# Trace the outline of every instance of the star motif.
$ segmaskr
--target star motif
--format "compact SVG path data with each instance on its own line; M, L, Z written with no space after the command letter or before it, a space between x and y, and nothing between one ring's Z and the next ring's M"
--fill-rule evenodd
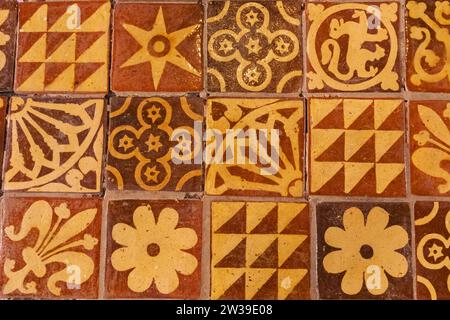
M290 43L286 43L282 38L280 38L275 41L276 45L276 46L275 50L279 52L280 54L284 54L288 52L289 51Z
M147 167L144 173L145 176L147 180L147 182L151 182L150 181L157 183L158 181L158 179L157 179L160 172L161 171L156 170L156 165L152 167Z
M249 82L253 82L257 83L258 82L261 75L261 72L257 71L257 68L249 68L245 74L245 75L248 79Z
M435 262L441 257L444 256L442 252L443 248L442 246L439 246L435 243L434 242L431 248L429 248L429 252L428 257L432 257L433 258Z
M154 105L153 105L148 109L147 110L147 117L151 119L152 123L156 122L159 118L161 118L160 112L160 108L159 108Z
M119 141L119 148L123 148L126 153L127 151L127 150L133 147L134 147L133 141L134 140L125 134Z
M245 46L247 49L249 54L253 53L258 54L259 52L262 48L259 43L259 39L254 39L250 38L248 42Z
M123 26L128 33L141 45L141 49L120 66L123 68L145 63L150 62L153 81L155 91L158 87L167 62L170 63L184 70L197 76L201 75L186 59L176 48L184 40L196 30L200 27L198 24L194 25L169 33L166 30L166 25L162 9L162 7L160 7L155 21L151 30L147 31L136 26L124 23Z
M160 136L153 136L153 134L150 134L147 141L144 143L148 146L148 150L149 152L153 150L154 150L159 153L159 149L162 147L162 143L160 141Z
M218 51L223 51L225 55L226 54L231 51L233 50L233 45L231 41L227 39L225 39L219 42L220 47L219 47Z
M253 11L253 9L252 9L245 15L246 17L246 22L248 23L253 27L254 24L259 21L258 17L258 13Z

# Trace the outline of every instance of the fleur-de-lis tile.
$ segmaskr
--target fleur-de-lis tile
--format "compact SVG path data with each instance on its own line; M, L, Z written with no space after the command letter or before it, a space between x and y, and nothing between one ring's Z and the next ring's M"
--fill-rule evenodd
M3 212L0 226L2 230L0 253L0 296L7 297L66 298L96 298L98 294L98 289L102 203L101 199L91 198L78 199L64 198L5 198Z
M11 91L13 83L14 69L15 44L17 12L17 4L13 1L2 1L0 4L0 92L7 91Z

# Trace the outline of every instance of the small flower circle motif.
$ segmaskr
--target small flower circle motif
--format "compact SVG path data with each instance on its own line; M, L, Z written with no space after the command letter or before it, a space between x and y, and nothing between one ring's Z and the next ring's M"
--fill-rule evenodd
M128 276L127 284L130 290L139 293L146 291L154 282L158 291L163 294L169 294L175 291L179 285L178 273L185 275L190 275L197 269L198 261L196 257L185 251L194 247L198 240L196 232L190 228L178 228L179 216L178 212L172 208L164 208L156 219L150 206L140 206L133 212L133 221L134 227L124 223L117 223L112 230L112 237L115 242L123 246L112 253L111 262L114 269L118 271L131 271Z
M387 291L389 284L387 275L396 278L404 277L408 270L408 263L406 258L400 253L396 251L406 246L409 239L408 234L404 228L399 225L389 225L389 213L380 207L375 207L370 210L366 220L360 209L353 207L345 211L343 217L343 229L338 227L329 227L324 234L325 241L329 246L338 249L327 254L323 261L324 268L328 273L337 274L344 273L341 283L341 288L344 293L350 295L357 295L365 285L369 293L373 295L381 295Z

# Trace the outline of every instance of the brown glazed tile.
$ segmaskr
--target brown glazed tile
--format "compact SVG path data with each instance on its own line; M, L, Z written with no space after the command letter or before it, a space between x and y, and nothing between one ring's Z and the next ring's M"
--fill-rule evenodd
M405 195L405 174L404 151L405 138L404 131L404 100L377 99L319 99L312 98L309 102L310 145L309 180L310 193L317 195L338 195L400 197Z
M108 81L110 3L101 1L81 2L65 1L63 2L19 3L19 25L15 87L15 92L26 93L42 92L51 93L107 93Z
M304 118L303 101L299 99L268 99L216 98L207 100L206 139L205 160L206 164L205 191L210 195L280 196L289 197L302 197L304 188L303 167L304 141ZM235 150L234 145L237 151L230 153L231 150Z
M116 97L111 99L111 109L109 131L109 139L107 175L107 189L112 190L145 190L154 191L158 190L196 192L202 191L202 148L203 100L196 97L179 97L161 98L157 97L143 98L122 98Z
M12 97L10 102L4 171L4 191L56 192L97 193L101 191L105 113L104 99L35 98Z
M208 6L208 18L207 22L208 36L208 91L217 92L299 92L302 78L301 63L301 50L300 23L301 9L299 3L295 1L285 1L281 2L269 1L262 1L245 3L237 1L226 2L222 1L211 1Z
M0 154L3 155L5 150L5 138L6 118L6 113L8 101L8 97L4 96L0 96ZM3 156L0 156L0 168L3 168Z
M376 203L364 202L326 203L317 204L316 210L317 230L317 269L319 295L321 299L413 299L413 284L411 240L411 223L409 205L405 203Z
M110 298L177 298L194 299L199 297L201 280L202 211L202 202L191 200L159 200L155 201L135 200L122 200L120 201L110 201L108 205L107 247L106 256L105 295Z
M307 203L294 202L290 203L280 202L211 202L211 226L212 230L211 249L211 299L244 299L248 300L277 299L309 299L310 265L310 245L309 210Z
M113 53L112 62L112 90L116 92L187 92L200 91L202 87L202 51L201 47L203 11L201 5L195 4L162 4L140 3L120 3L115 6L114 17Z
M410 120L409 124L410 132L410 164L412 193L419 195L450 196L450 104L446 101L410 101L409 106Z
M335 91L352 92L371 91L400 91L401 85L399 55L399 2L374 3L342 3L336 2L328 3L310 2L306 5L307 45L307 89L311 92L331 92Z
M12 1L1 1L0 4L0 92L8 91L12 90L14 71L14 61L15 51L16 31L17 9L17 4Z
M102 200L98 198L5 198L1 222L0 257L0 297L27 297L52 299L59 298L75 298L92 299L97 298L98 294L101 219L102 213Z
M450 245L450 202L415 202L415 235L417 267L417 298L421 299L446 300L450 299L450 255L449 251Z
M450 62L449 58L450 52L450 38L449 34L450 30L448 15L450 11L450 5L449 1L418 0L420 1L407 1L406 7L407 11L405 14L406 19L407 57L407 79L406 83L409 90L413 91L432 92L450 92Z

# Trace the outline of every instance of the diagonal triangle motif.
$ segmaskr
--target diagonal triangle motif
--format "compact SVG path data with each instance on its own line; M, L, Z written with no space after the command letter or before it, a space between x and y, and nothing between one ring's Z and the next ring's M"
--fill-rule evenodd
M350 193L353 189L374 166L374 163L358 163L348 162L344 164L345 180L344 193Z
M375 150L376 160L378 163L385 153L389 151L392 146L403 136L403 132L401 131L393 131L395 130L388 131L384 131L378 130L375 134Z
M305 203L279 203L278 206L278 233L282 233L295 217L302 213L302 211L306 208L307 204Z
M375 163L376 175L376 192L380 195L388 187L391 182L401 174L404 170L404 163Z
M107 22L109 22L110 10L110 2L108 1L100 6L95 12L88 16L82 16L82 22L79 31L82 32L107 32L109 27L109 23L105 23L105 16L107 20L108 18Z
M322 188L328 181L338 173L340 169L342 169L344 165L343 162L319 162L313 161L311 164L311 192L316 192Z
M46 70L45 75L44 87L52 83L68 68L73 64L69 63L46 63L45 66Z
M24 54L19 58L19 62L21 63L30 62L45 62L46 60L46 44L47 34L42 34L42 35Z
M276 238L263 253L259 255L255 261L250 265L248 265L252 268L276 268L278 267L277 263L278 259L278 241Z
M277 298L278 276L278 271L275 271L271 276L263 285L252 298L252 300L276 300Z
M284 234L279 236L278 241L278 267L281 267L286 261L303 242L307 239L307 235L286 235Z
M345 99L343 103L344 121L344 127L347 129L361 116L368 107L372 105L373 100L353 99Z
M24 92L42 91L44 90L45 70L45 65L43 62L27 79L18 86L17 91Z
M402 101L403 100L390 100L386 99L386 100L382 99L384 100L375 100L374 103L374 127L375 129L379 129L389 116L401 105Z
M254 235L252 234L247 237L246 253L245 254L246 266L250 266L253 267L254 262L258 260L270 247L274 243L277 238L277 235L260 235L258 234ZM265 262L268 266L276 267L277 256L273 257L264 257L264 259L270 259ZM260 266L265 261L259 261L258 263ZM274 263L270 263L273 259ZM276 247L275 252L276 254Z
M275 205L269 212L252 231L251 233L254 234L276 234L277 232L277 219L278 211Z
M49 32L47 33L46 46L46 59L52 55L56 50L62 46L73 33L65 32ZM74 61L67 60L63 62L72 62ZM59 61L57 62L61 62L63 61Z
M220 279L220 281L214 281L211 290L211 298L216 300L219 299L226 299L229 297L244 299L245 285L245 269L235 268L212 268L212 279ZM242 297L237 296L235 295L241 293Z
M300 282L304 278L308 272L306 269L278 269L278 300L282 300L286 299Z
M48 6L49 5L45 4L40 6L32 16L24 23L20 29L20 32L46 32L47 30L47 18Z
M47 57L47 62L75 62L75 53L76 39L76 35L73 33L57 48L54 50L52 54Z
M342 103L342 99L311 99L310 101L311 123L311 127L314 128L325 118L341 103Z
M245 300L251 300L255 295L264 285L271 277L277 270L275 269L267 268L256 269L246 269L246 281Z
M107 80L108 68L106 64L100 64L95 63L90 65L90 67L86 70L96 70L84 80L82 78L88 74L86 73L76 73L76 80L78 85L76 88L76 92L102 92L107 91ZM79 82L79 81L84 81L80 83Z
M75 68L75 64L69 64L67 68L56 77L53 81L53 82L45 86L45 91L53 92L64 91L73 91L74 87ZM48 72L46 69L46 73Z
M366 142L373 136L374 132L373 130L349 130L345 131L345 160L348 161Z
M105 52L105 48L107 48L107 34L102 32L93 32L89 33L81 32L76 34L77 42L76 40L75 60L79 63L94 63L92 62L105 63L106 53L104 56L100 53Z
M212 231L215 232L234 216L242 209L245 211L245 202L212 202L211 206L212 216ZM238 231L234 233L239 233ZM244 233L246 232L241 232Z
M274 202L253 202L247 204L247 217L246 215L247 220L246 221L247 233L251 233L252 232L254 228L260 224L264 217L266 217L269 212L276 207L276 203Z
M344 129L313 129L311 133L311 158L316 159L338 140L340 136L344 134Z
M246 240L244 235L215 235L213 241L213 246L214 250L213 254L212 261L219 261L212 265L215 267L236 268L241 267L245 267L246 247ZM222 243L219 241L226 242L228 243Z

